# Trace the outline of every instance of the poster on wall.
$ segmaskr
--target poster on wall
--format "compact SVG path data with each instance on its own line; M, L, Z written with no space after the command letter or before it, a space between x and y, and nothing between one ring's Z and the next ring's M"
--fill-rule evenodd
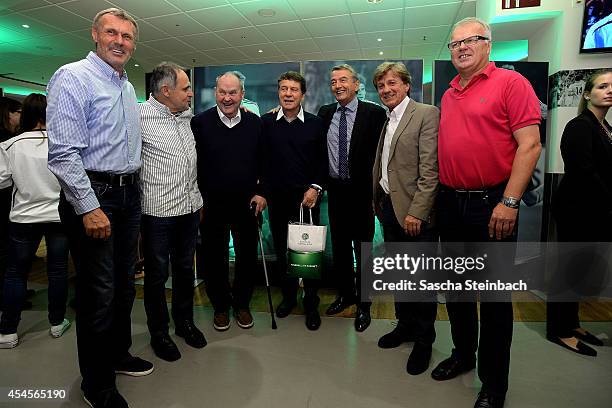
M327 104L335 102L335 99L330 90L330 74L332 67L342 64L349 64L355 69L359 77L360 83L360 87L357 97L362 100L380 104L378 94L372 82L373 73L378 65L385 61L383 60L341 60L336 61L304 61L304 75L308 89L304 104L304 108L310 112L316 114L321 106ZM422 103L423 95L422 87L423 75L423 60L401 60L406 66L412 77L411 98Z
M277 79L284 71L300 71L300 62L285 62L283 63L248 64L199 67L194 68L194 107L195 113L202 112L216 105L214 89L217 76L229 71L238 71L245 77L245 94L243 102L243 106L260 116L278 105Z
M550 81L551 109L562 107L572 107L577 108L584 90L584 86L587 78L598 69L584 69L582 70L567 70L559 71L550 77Z
M542 117L542 123L540 127L540 134L542 146L542 151L530 184L522 199L518 231L518 240L525 242L538 242L542 239L544 188L545 156L546 140L546 123L548 107L548 62L495 61L497 67L513 70L522 74L532 85L539 100ZM450 61L434 61L433 84L433 101L436 106L441 107L441 100L444 93L448 88L451 81L458 73ZM539 255L531 253L522 253L520 246L517 252L517 259L528 259Z

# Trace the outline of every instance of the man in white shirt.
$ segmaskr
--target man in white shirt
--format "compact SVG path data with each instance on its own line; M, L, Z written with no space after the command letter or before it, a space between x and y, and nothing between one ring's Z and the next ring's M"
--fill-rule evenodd
M438 235L433 225L432 212L438 185L437 141L439 112L436 107L419 103L410 99L411 77L404 64L397 62L385 62L377 67L373 80L381 101L389 110L388 121L381 134L373 171L373 183L375 211L382 225L385 242L436 242ZM378 343L381 348L394 348L407 341L414 341L415 345L408 360L406 369L409 374L418 375L427 370L431 358L432 344L435 339L434 323L437 309L435 301L401 302L396 299L396 314L399 323L394 330L381 338Z
M140 182L142 209L141 232L143 241L145 270L144 285L144 301L152 348L158 357L167 361L176 361L182 356L169 334L169 317L165 295L165 284L168 278L169 263L172 258L172 312L176 335L184 338L187 344L199 349L206 345L205 336L193 323L193 307L194 257L202 199L197 184L196 153L194 137L189 124L193 116L190 106L193 94L188 76L182 68L173 63L163 62L153 70L151 78L152 94L147 101L139 105L141 120L142 146L142 166L140 174Z

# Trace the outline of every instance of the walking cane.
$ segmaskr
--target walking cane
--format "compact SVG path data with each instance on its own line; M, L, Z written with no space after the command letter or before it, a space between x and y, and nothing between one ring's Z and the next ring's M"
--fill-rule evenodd
M263 239L262 228L263 218L261 214L256 215L256 221L258 230L259 238L259 242L261 253L266 285L269 307L272 323L271 327L275 330L277 329L277 325L275 319L273 306L272 301L269 281L263 243ZM251 209L254 210L256 209L256 205L253 201L251 204Z

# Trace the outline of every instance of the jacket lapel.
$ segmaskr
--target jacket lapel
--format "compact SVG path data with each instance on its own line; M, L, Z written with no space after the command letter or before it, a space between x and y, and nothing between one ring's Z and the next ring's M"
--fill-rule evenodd
M408 104L396 129L393 136L390 148L389 156L389 160L391 160L394 154L397 143L399 137L404 131L410 122L413 116L416 109L416 105L414 101L410 99Z

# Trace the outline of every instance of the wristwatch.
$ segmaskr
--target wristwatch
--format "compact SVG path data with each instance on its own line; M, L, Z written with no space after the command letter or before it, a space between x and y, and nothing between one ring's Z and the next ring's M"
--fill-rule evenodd
M309 188L311 188L317 191L317 193L319 196L322 192L322 188L319 186L315 184L311 184L310 183Z
M500 202L505 206L514 209L518 209L520 206L520 199L518 199L514 197L508 196L509 197L503 196Z

